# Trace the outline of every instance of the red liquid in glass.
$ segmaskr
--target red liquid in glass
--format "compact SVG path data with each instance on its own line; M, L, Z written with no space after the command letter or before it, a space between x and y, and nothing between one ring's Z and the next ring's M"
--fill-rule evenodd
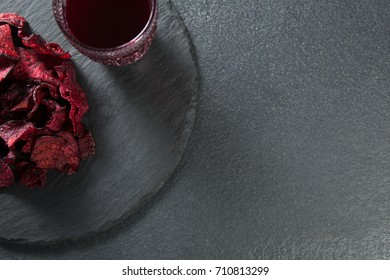
M151 9L149 0L67 0L65 14L68 27L75 37L82 43L91 47L102 48L108 48L117 47L130 41L140 34L147 24L151 13Z

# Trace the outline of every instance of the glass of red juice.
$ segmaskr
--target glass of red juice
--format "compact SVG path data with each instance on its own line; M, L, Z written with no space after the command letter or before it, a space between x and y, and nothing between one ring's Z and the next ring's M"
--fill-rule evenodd
M53 0L53 10L55 18L61 30L73 46L83 54L91 59L100 63L109 65L122 66L130 64L140 59L147 51L155 35L157 24L157 0Z

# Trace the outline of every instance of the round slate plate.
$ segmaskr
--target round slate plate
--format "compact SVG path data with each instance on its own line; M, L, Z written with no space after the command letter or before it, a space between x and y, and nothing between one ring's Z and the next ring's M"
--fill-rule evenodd
M52 16L51 1L2 0L0 4L1 12L16 12L24 16L29 22L33 32L42 35L46 40L57 42L72 54L78 73L79 82L87 92L91 108L85 122L94 135L97 146L97 156L82 163L79 172L69 177L54 172L49 175L47 187L41 190L31 190L18 186L0 191L0 239L24 242L40 242L45 243L68 239L74 239L106 229L127 217L146 200L153 196L174 171L186 146L195 116L198 87L197 71L190 41L184 25L171 3L167 0L159 0L159 18L157 36L146 56L140 61L124 68L115 68L101 65L91 61L75 51L60 32Z

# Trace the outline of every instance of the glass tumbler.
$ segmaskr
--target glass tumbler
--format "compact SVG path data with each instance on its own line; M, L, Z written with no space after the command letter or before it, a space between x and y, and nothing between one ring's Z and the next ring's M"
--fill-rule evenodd
M143 30L135 37L128 42L119 46L107 48L102 48L90 46L80 42L72 32L68 25L66 16L67 0L52 0L53 10L54 16L61 30L68 40L78 51L92 60L106 65L123 66L130 64L142 58L147 51L153 40L156 32L158 15L157 0L144 0L149 1L150 15L148 20Z

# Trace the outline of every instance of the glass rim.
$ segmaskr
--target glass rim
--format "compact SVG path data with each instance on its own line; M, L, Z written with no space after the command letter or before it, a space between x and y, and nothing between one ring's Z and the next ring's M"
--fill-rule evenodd
M58 23L60 28L65 35L80 47L86 50L89 50L101 53L117 51L123 49L130 47L137 43L152 24L157 11L157 0L148 0L151 4L151 10L149 18L143 29L139 33L138 35L129 41L121 45L115 47L105 48L99 48L90 46L83 43L74 35L66 24L65 16L64 11L64 0L52 0L53 8L55 8L58 1L62 2L60 5L60 10L61 16L64 20L62 24L56 15L55 18ZM64 22L66 26L62 26Z

